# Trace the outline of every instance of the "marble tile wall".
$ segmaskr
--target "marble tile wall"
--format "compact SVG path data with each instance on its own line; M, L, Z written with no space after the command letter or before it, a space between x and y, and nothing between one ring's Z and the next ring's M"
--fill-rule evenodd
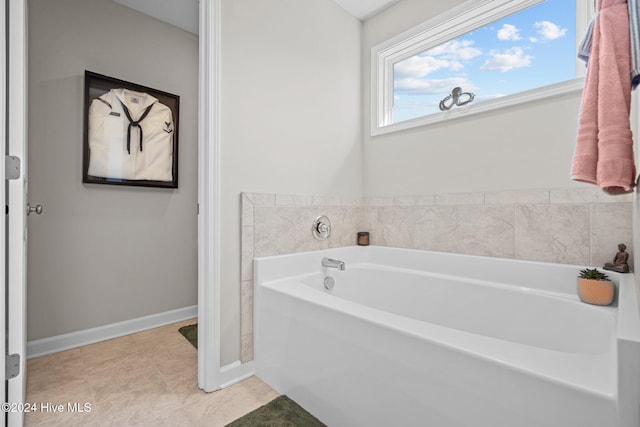
M241 360L253 360L253 257L258 257L354 245L357 231L369 231L372 245L389 246L538 261L600 266L613 259L619 242L624 242L632 255L632 194L611 196L598 189L578 189L538 190L444 194L398 197L330 197L245 193L241 194L242 212L241 332L242 336ZM333 226L331 239L319 242L311 235L311 223L320 214L328 215Z
M241 193L241 257L241 361L245 362L253 359L253 258L290 253L318 250L336 247L356 245L356 232L360 226L363 212L362 198L348 197L302 196L256 193ZM332 223L331 237L323 241L315 239L311 232L313 221L320 215L326 215Z

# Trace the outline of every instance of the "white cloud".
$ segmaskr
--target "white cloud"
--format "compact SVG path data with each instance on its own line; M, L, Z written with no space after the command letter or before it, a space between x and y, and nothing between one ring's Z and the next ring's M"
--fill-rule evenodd
M454 61L450 63L449 70L452 71L458 71L464 68L464 66L461 62L457 61Z
M430 74L440 70L447 70L451 72L457 72L465 68L464 61L474 58L482 54L481 50L474 47L474 40L453 40L397 63L394 66L394 86L396 91L411 95L422 94L431 94L450 93L453 88L459 86L466 90L476 89L466 77L455 77L440 79L431 79L427 78Z
M482 70L494 71L495 70L503 72L509 71L513 69L530 66L533 57L529 55L525 55L523 49L519 47L515 47L504 51L491 50L490 53L491 58L486 61L480 68Z
M396 80L393 87L398 91L413 95L434 94L449 94L454 87L462 87L464 92L476 89L472 82L465 78L459 77L453 77L455 78L439 79L427 79L405 78Z
M423 77L442 68L448 68L451 66L451 62L443 59L437 59L431 56L413 56L394 65L394 75L398 77Z
M530 37L529 36L529 41L532 43L536 43L538 42L538 38L536 37L532 37L534 36Z
M478 48L474 47L475 41L471 40L454 40L442 44L431 49L425 52L425 54L433 56L439 56L444 59L448 59L453 61L468 60L472 59L482 54L482 50Z
M565 36L568 30L565 28L561 28L557 25L549 21L542 21L540 22L535 22L534 26L538 29L538 33L546 40L554 40Z
M497 32L497 36L499 40L506 41L513 41L522 40L519 34L519 30L516 26L509 24L504 24L502 28Z

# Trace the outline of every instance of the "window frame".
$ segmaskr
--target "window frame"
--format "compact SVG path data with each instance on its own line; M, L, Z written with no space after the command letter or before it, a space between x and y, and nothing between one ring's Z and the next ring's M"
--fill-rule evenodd
M584 84L585 67L583 62L576 58L576 78L569 80L525 91L443 112L438 112L393 124L393 112L394 90L393 70L394 64L498 20L544 2L545 0L467 0L467 1L417 26L373 47L371 51L371 135L375 136L467 116L529 102L581 91ZM578 44L595 13L595 5L591 1L576 0L576 44Z

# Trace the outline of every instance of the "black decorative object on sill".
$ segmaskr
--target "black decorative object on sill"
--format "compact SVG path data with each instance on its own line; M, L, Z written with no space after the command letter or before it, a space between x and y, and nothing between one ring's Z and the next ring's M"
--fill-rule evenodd
M445 111L449 110L454 106L462 106L467 104L473 101L475 97L474 93L468 92L462 92L462 88L456 86L449 95L440 101L439 108L441 111Z

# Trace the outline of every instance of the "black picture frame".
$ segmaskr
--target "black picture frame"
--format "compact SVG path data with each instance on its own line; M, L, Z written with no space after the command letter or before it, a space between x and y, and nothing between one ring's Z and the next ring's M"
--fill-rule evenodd
M178 141L180 97L177 95L89 71L85 69L84 78L84 109L83 132L83 183L148 187L178 188L178 163L179 145ZM103 177L89 175L89 167L91 154L89 140L89 123L90 117L89 113L91 102L113 89L126 89L132 91L145 93L157 98L160 103L165 105L171 110L173 121L172 167L172 181L166 181L139 179L126 179L119 177Z

